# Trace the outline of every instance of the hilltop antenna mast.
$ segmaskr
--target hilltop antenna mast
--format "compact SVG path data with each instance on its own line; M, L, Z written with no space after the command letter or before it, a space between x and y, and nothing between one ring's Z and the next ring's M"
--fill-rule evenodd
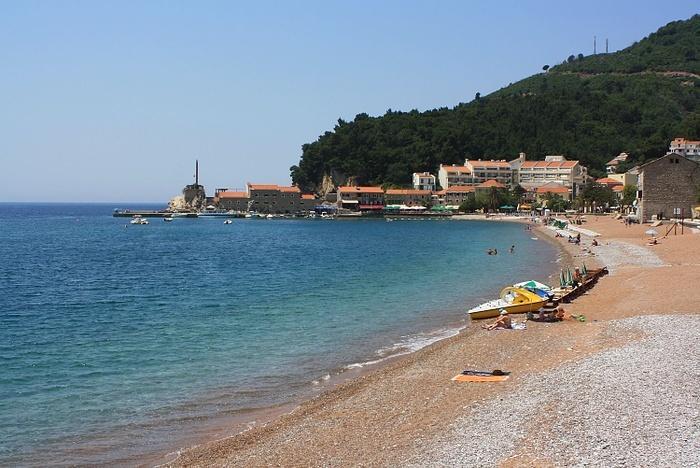
M608 51L608 38L606 38L605 43L605 52L607 55Z
M593 53L595 56L596 52L596 37L594 34L593 43Z
M198 163L198 159L196 160L195 175L195 185L199 186L199 178Z

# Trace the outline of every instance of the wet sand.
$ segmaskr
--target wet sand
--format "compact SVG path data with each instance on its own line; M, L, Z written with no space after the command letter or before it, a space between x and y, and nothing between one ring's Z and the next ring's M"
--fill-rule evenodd
M184 450L173 462L172 466L290 466L397 465L409 462L420 464L434 460L423 456L435 452L454 431L454 421L466 419L473 410L479 417L490 404L506 405L517 413L519 403L508 396L561 366L583 364L607 350L616 349L644 338L650 332L637 327L615 327L610 320L641 315L697 314L700 309L700 292L696 287L700 272L700 236L686 229L685 234L660 239L660 245L645 246L647 225L626 227L611 217L589 217L583 227L601 234L598 247L590 247L590 239L584 236L580 246L561 242L576 266L584 260L589 268L604 264L610 267L611 274L601 279L595 288L566 307L570 313L583 313L589 320L585 323L567 320L559 323L528 323L527 330L487 332L476 323L455 337L440 342L341 385L301 405L292 412L244 433ZM493 464L534 465L557 464L557 459L535 458L516 440L510 450L501 450L500 442L496 436L482 440L480 450L503 453ZM512 377L504 383L459 384L449 380L465 368L489 370L497 368L512 371ZM555 427L563 416L550 408L555 406L543 404L537 415L542 431ZM558 241L548 229L538 228L536 235L544 241ZM478 432L484 418L473 417L474 431ZM533 429L524 419L519 429L524 433ZM592 249L592 256L582 249Z

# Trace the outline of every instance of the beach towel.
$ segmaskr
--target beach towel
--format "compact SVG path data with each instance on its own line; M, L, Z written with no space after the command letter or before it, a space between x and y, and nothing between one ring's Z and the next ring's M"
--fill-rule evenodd
M469 375L459 374L452 378L453 381L460 382L499 382L507 380L509 377L509 375Z

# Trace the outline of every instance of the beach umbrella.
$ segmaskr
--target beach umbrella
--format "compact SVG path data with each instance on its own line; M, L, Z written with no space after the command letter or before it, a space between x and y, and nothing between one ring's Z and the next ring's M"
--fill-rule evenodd
M564 287L565 285L565 280L564 271L562 270L560 270L559 280L560 282L560 287Z
M650 236L656 236L658 235L657 231L653 229L648 229L650 230L645 231L645 235L646 234Z
M588 273L585 263L584 264L583 262L581 271L582 275L586 276Z

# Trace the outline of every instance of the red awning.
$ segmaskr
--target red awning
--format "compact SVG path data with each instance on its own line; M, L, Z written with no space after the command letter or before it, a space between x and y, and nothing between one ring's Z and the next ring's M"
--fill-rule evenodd
M384 209L384 206L382 205L359 205L359 209L362 210L380 210Z

